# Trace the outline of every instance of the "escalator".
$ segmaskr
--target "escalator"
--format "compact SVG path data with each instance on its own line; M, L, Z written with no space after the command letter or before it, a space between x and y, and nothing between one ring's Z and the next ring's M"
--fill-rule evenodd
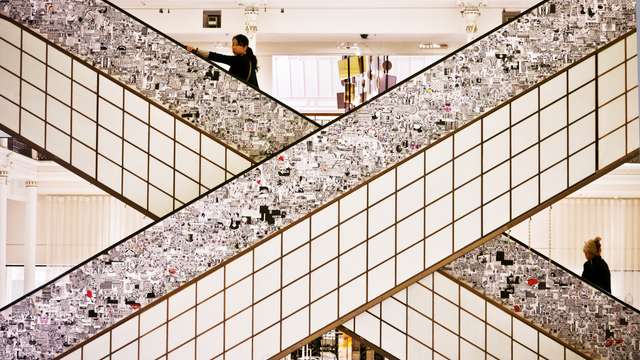
M52 357L64 353L70 360L89 352L100 358L132 348L143 358L186 356L177 349L190 349L201 358L249 359L278 358L353 317L498 234L507 228L604 174L638 153L637 87L632 72L636 65L634 2L616 1L602 6L587 23L577 4L547 1L446 58L200 199L82 264L52 282L2 309L4 328L16 333L21 323L28 342L3 343L5 354ZM552 30L562 24L562 39ZM45 324L37 321L47 313Z
M345 325L364 338L400 359L422 359L433 353L448 358L474 359L494 357L500 359L523 359L543 357L549 359L599 358L604 359L635 359L640 352L640 311L586 282L577 275L508 235L500 235L422 279L360 315Z

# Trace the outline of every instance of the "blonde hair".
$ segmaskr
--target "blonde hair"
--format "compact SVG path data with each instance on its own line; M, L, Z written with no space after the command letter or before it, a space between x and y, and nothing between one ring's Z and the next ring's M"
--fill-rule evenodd
M596 256L600 256L601 254L602 247L601 242L602 238L598 236L593 239L591 239L585 242L583 249L584 252L586 257L590 260L594 257Z

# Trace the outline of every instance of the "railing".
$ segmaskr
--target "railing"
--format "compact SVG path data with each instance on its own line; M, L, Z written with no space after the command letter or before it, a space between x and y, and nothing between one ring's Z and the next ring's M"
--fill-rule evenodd
M570 344L558 339L555 334L507 309L499 302L483 294L441 271L436 271L352 319L344 325L360 336L398 358L409 360L418 360L435 358L458 359L533 359L572 360L591 358Z
M442 184L452 184L443 194L425 192L419 197L421 185L464 166L485 147L488 159L497 160L505 153L499 145L510 130L510 121L527 123L527 116L538 111L539 106L530 104L540 90L520 95L513 101L431 144L456 123L468 121L481 112L498 106L503 97L508 100L538 80L556 73L568 64L634 28L632 3L615 2L600 10L609 25L590 24L587 38L579 31L585 24L565 14L579 11L579 5L544 2L494 33L476 41L325 128L207 195L202 199L75 268L72 272L13 304L12 318L15 323L29 312L18 309L30 302L40 311L58 314L56 302L43 303L52 288L57 300L69 299L98 308L93 317L76 310L48 322L61 324L68 317L87 320L94 328L64 327L64 334L48 331L43 338L63 336L69 344L77 343L121 318L117 325L145 323L141 330L128 333L135 344L139 335L148 334L140 341L140 350L164 354L191 340L205 346L218 345L208 340L193 340L196 335L217 338L225 331L221 352L259 359L292 350L308 336L319 333L365 309L367 302L378 301L389 291L438 265L439 259L456 256L451 248L421 261L406 261L436 241L443 241L442 234L418 237L415 244L396 248L382 264L368 261L364 268L377 277L398 255L398 264L419 266L392 271L374 287L367 283L367 273L355 273L338 263L362 262L362 249L385 232L396 198L413 200L390 221L402 221L407 226L421 217L422 208L444 199L451 200L476 187L481 177L497 174L504 162L498 161L495 168L471 166L479 174L458 172ZM529 188L514 183L514 203L523 196L536 200L526 204L533 211L596 178L626 159L627 148L621 151L610 141L636 122L632 118L613 133L566 153L547 169L546 162L527 181L534 182L541 177L541 196L528 196ZM487 195L477 208L458 208L446 228L467 235L454 245L457 251L500 230L501 221L516 222L525 217L526 208L488 218L483 230L478 214L488 214L512 192L510 187L491 204ZM332 270L334 265L341 269L340 289L330 287L297 304L288 303L279 310L269 307L279 304L280 287L284 294L306 284L313 289L317 273ZM341 244L341 255L313 261L309 266L285 266L314 253L314 244L337 244L335 236L354 224L361 226L349 246ZM567 29L574 29L572 42L527 37L523 34L542 33L563 21ZM561 91L563 82L546 81L543 106L575 89ZM212 306L198 329L175 327L180 321L192 319L200 306ZM85 346L98 346L106 354L118 350L106 341L112 330L106 330ZM58 354L65 348L61 344L32 350L37 354ZM78 277L85 278L84 289L57 287ZM253 306L270 317L254 327ZM567 163L569 154L572 162L580 160L569 174L556 171ZM158 347L155 336L163 336L169 328L167 348ZM552 145L543 157L546 161L561 153ZM265 281L280 278L280 263L287 271L274 287ZM556 174L571 176L571 189L567 180L557 185ZM527 58L527 71L510 71ZM550 60L560 53L572 55L555 63ZM253 287L253 276L262 288L260 298ZM530 148L554 136L536 138ZM499 44L500 53L484 52ZM131 273L144 274L144 279L127 277ZM461 58L477 60L467 67ZM600 156L597 167L595 159L576 154ZM222 298L224 316L217 316ZM487 74L499 64L501 71ZM152 303L131 316L138 307ZM288 329L280 336L280 324ZM489 92L488 75L493 76ZM334 315L330 305L336 302ZM301 300L283 295L291 301ZM234 255L222 265L217 264Z
M520 242L506 236L500 236L447 265L442 271L482 293L484 297L491 298L513 313L530 321L545 329L549 333L578 349L590 358L617 359L629 358L630 354L640 354L640 311L583 280L577 275Z
M43 38L34 32L0 14L0 50L2 57L0 64L0 110L4 115L0 120L0 129L19 137L41 152L51 153L58 163L153 219L157 219L231 178L253 164L251 160L165 109L156 105L126 85Z
M317 128L315 124L265 93L257 90L230 75L218 66L187 52L181 44L109 2L100 0L90 1L57 0L48 1L14 0L0 4L0 12L37 31L53 42L124 82L140 89L143 97L155 100L197 127L221 140L257 162Z

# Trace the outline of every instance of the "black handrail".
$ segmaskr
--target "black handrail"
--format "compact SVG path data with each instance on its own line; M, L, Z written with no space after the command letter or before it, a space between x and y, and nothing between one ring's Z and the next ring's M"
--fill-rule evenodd
M261 161L246 169L232 178L227 180L198 197L184 204L180 207L117 242L102 250L44 284L32 290L4 306L0 310L3 311L41 290L50 284L55 282L68 275L77 269L104 254L154 225L160 222L203 198L237 178L249 173L268 161L275 158L280 154L322 131L326 127L331 125L341 120L352 113L380 97L390 93L396 88L403 85L424 72L437 66L444 61L454 56L458 53L475 44L491 34L498 31L523 17L551 0L543 0L506 22L468 43L460 48L429 65L413 75L397 83L386 91L375 96L344 114L284 147L278 152L270 155Z

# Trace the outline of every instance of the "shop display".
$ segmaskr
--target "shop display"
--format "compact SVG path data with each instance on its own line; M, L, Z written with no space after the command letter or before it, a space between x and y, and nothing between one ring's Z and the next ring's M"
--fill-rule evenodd
M524 16L449 57L362 107L179 211L102 253L58 279L0 311L0 358L18 358L33 359L55 356L88 338L249 246L296 220L441 137L451 129L472 120L581 58L635 28L635 1L611 0L597 8L594 15L570 15L579 12L580 5L570 1L552 1L544 3ZM45 9L58 1L40 2L13 1L2 6L3 12L29 25L32 8ZM253 102L257 95L239 100L234 81L224 85L234 96L220 91L220 97L231 97L260 113L268 110ZM284 131L273 124L267 124L273 133ZM109 17L113 12L101 9L98 13ZM267 109L275 113L284 111L276 107ZM66 6L86 3L68 1ZM154 47L155 42L149 40L148 46Z

